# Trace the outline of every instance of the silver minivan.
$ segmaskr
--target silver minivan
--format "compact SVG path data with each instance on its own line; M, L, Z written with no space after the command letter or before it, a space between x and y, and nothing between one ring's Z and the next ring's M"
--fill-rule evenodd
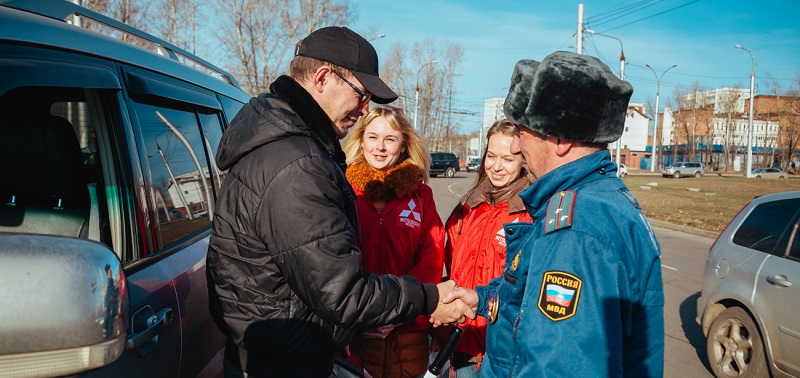
M702 291L697 303L697 321L707 338L706 349L710 366L717 377L743 376L752 377L800 377L800 273L800 190L762 196L755 199L744 207L721 234L712 246L705 264Z
M228 73L190 53L129 26L63 0L0 0L0 172L0 377L41 377L82 375L108 377L221 377L225 338L210 316L205 266L216 192L226 175L213 162L225 126L249 98Z

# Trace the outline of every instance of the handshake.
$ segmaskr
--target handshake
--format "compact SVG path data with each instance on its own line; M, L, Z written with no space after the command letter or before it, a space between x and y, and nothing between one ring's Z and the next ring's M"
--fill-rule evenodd
M451 280L437 284L439 295L439 302L436 309L430 316L430 321L434 327L447 324L457 323L464 323L466 318L475 319L479 298L476 291L458 286L454 281Z

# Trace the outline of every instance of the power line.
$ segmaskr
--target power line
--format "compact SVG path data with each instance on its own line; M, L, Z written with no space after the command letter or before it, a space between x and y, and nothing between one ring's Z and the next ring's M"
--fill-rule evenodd
M672 11L692 4L701 1L699 0L695 0L688 3L683 4L649 16L615 27L600 32L601 34L606 33L609 31L615 30L626 26L646 20Z
M613 12L607 15L599 17L596 20L594 16L586 19L587 23L591 22L591 23L594 27L607 23L608 21L604 22L598 22L600 21L608 19L615 20L613 19L624 17L633 13L638 12L664 1L665 0L659 0L655 2L644 1L628 6L624 6ZM596 23L591 21L599 21Z

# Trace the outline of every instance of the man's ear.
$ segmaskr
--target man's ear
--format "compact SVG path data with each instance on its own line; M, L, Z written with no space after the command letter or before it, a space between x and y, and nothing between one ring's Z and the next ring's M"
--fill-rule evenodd
M312 84L314 88L315 88L317 92L322 93L325 86L327 80L330 76L329 75L332 71L330 67L326 66L320 66L315 72L312 78Z
M567 155L574 145L574 142L563 139L558 138L556 142L556 148L555 150L557 155L561 157Z

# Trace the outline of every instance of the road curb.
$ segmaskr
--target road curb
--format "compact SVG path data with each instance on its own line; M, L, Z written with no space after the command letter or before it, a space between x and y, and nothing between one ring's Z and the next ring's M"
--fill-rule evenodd
M659 227L688 233L715 239L719 236L718 232L709 231L697 228L681 225L679 225L663 221L651 219L647 219L651 224L651 225Z

